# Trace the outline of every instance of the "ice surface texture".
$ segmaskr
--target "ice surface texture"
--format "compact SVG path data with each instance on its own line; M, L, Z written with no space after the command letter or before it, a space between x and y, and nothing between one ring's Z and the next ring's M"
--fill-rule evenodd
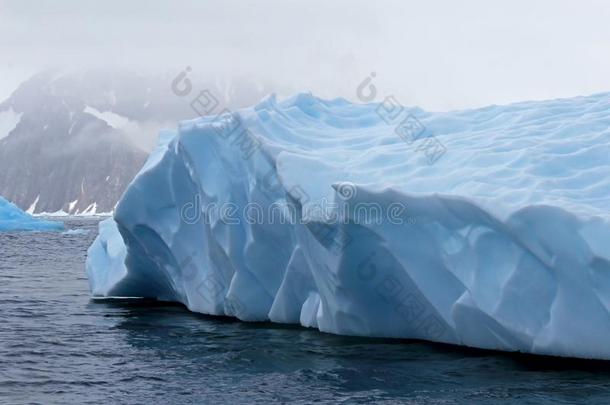
M142 296L184 303L190 310L207 314L230 315L246 321L266 320L298 324L337 334L413 338L484 348L610 360L610 94L443 113L431 113L384 104L354 105L342 99L327 101L302 93L280 103L272 96L254 107L231 114L182 122L176 132L163 133L157 148L118 204L114 219L101 224L99 237L89 251L87 269L94 296Z
M49 221L33 217L5 199L0 196L0 232L23 231L54 231L63 230L64 226L62 222Z

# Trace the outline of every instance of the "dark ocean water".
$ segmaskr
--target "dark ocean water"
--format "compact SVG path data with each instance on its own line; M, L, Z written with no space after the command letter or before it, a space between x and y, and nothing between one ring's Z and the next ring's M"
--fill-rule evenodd
M578 362L459 349L455 347L400 340L367 339L335 336L297 327L285 327L266 323L248 324L225 318L208 317L190 313L180 306L137 301L90 301L84 270L86 250L97 233L97 220L68 220L68 228L83 230L84 234L38 233L0 234L0 404L107 403L143 404L311 402L346 403L412 403L417 404L490 403L610 403L610 365L604 363Z

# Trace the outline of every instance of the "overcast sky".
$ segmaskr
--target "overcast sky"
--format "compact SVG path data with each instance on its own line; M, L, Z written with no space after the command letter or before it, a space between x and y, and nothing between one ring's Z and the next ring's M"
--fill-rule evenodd
M511 0L413 1L354 0L164 1L0 0L0 98L5 98L22 79L45 67L75 67L85 65L126 65L144 70L180 70L188 65L198 72L213 75L246 75L254 80L272 80L282 92L308 90L325 97L342 96L354 99L356 86L371 72L376 72L375 83L381 95L394 94L405 104L418 105L431 110L443 110L523 100L583 95L610 90L610 1Z

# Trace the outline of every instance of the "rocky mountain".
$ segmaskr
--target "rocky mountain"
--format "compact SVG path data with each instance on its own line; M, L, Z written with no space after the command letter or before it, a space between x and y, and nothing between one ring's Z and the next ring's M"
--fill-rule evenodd
M70 72L46 71L36 75L25 82L6 100L0 104L0 194L23 209L33 213L52 213L60 211L71 214L89 214L110 212L131 180L141 167L154 143L159 129L175 126L177 120L197 117L190 101L198 95L194 88L188 98L172 89L173 76L169 75L145 75L126 71L82 70ZM263 86L244 83L226 82L202 82L198 88L210 89L225 107L234 108L255 102L267 94Z

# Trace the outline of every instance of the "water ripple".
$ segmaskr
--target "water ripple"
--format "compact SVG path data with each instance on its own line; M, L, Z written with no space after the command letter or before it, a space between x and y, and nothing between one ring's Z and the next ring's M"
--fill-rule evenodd
M89 300L87 281L83 276L85 251L96 234L97 221L76 220L68 222L68 227L88 231L70 238L61 235L21 234L0 234L0 365L0 402L15 404L113 403L138 404L150 402L171 404L292 402L297 403L457 403L577 403L586 398L589 402L610 403L610 366L604 363L570 362L476 351L409 341L359 338L329 335L301 328L263 323L250 324L190 313L180 306L137 300Z

